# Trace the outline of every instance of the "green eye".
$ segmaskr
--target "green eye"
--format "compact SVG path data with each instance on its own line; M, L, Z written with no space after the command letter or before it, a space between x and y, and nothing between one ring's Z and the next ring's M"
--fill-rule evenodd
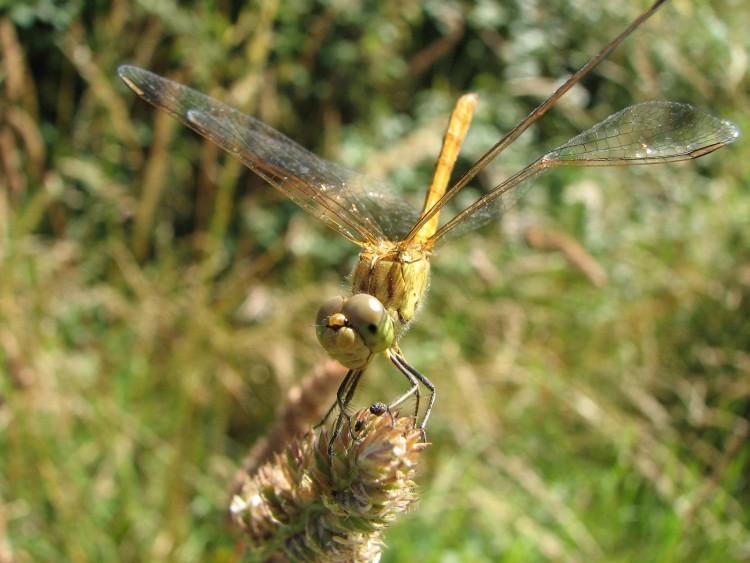
M347 322L359 335L370 350L374 353L382 352L389 348L393 341L394 335L393 325L390 316L379 300L372 296L364 294L357 294L344 301L341 311Z
M321 344L331 356L350 369L364 369L375 354L385 351L392 345L394 338L394 328L389 314L380 301L371 295L358 294L348 298L338 296L326 301L319 310L316 319L316 333Z

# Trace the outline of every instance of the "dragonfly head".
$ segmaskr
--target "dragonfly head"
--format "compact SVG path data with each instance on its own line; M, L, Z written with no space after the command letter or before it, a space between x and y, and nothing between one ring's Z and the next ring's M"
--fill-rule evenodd
M360 369L366 366L373 355L385 351L392 345L394 338L394 327L390 316L379 300L372 296L364 294L358 294L348 298L337 296L325 302L318 311L315 325L318 338L321 344L331 356L350 369Z

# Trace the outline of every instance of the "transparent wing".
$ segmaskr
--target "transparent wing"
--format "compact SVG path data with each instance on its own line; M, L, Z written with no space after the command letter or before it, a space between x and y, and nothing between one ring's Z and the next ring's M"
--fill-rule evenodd
M347 169L337 164L320 158L269 126L218 101L185 86L134 66L126 65L118 68L118 74L133 91L155 106L166 111L183 123L227 151L309 213L357 244L374 243L384 239L401 240L418 219L419 213L395 195L386 184Z
M432 244L448 234L453 237L475 229L497 218L514 205L531 187L536 176L551 168L563 167L616 166L654 164L693 159L709 153L737 139L740 131L730 122L713 116L687 104L665 101L654 101L631 106L615 114L548 153L523 170L494 188L439 229L431 240Z

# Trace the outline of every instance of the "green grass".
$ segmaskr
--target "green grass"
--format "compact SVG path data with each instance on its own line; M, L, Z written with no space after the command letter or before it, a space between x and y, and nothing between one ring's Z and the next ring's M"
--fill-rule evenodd
M549 1L536 8L521 0L492 3L273 3L88 3L0 4L0 559L22 561L225 561L234 555L238 536L225 525L228 491L236 468L251 445L264 434L285 391L325 358L311 326L322 296L336 295L356 256L356 248L314 221L238 164L132 94L116 77L115 67L128 61L182 81L257 116L319 154L391 180L415 204L421 199L452 103L465 90L480 93L480 106L459 166L465 168L644 7L643 2ZM389 530L384 561L730 561L750 558L750 426L750 170L743 136L737 143L696 162L654 168L551 172L502 221L445 245L435 257L428 303L402 344L408 359L439 386L422 472L420 507ZM479 180L483 188L597 121L637 100L668 99L695 104L750 131L747 66L749 6L739 1L673 0ZM608 276L598 287L558 252L530 247L522 236L527 226L574 239ZM396 396L404 384L386 363L378 360L363 384L359 404Z

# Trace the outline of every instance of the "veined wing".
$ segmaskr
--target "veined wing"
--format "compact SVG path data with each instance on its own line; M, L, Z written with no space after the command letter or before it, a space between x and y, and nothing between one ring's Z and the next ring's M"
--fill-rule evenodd
M399 198L386 184L347 169L337 164L320 158L264 123L197 91L138 67L125 65L118 68L118 73L128 86L141 97L155 106L166 111L183 123L227 151L309 213L357 244L374 243L384 239L400 240L418 220L419 213Z
M709 153L737 139L739 135L739 129L728 121L713 116L687 104L665 101L652 101L631 106L613 115L546 154L525 169L498 185L439 229L430 240L431 245L449 233L453 237L475 229L500 216L528 191L536 177L548 169L561 167L621 166L655 164L693 159Z

